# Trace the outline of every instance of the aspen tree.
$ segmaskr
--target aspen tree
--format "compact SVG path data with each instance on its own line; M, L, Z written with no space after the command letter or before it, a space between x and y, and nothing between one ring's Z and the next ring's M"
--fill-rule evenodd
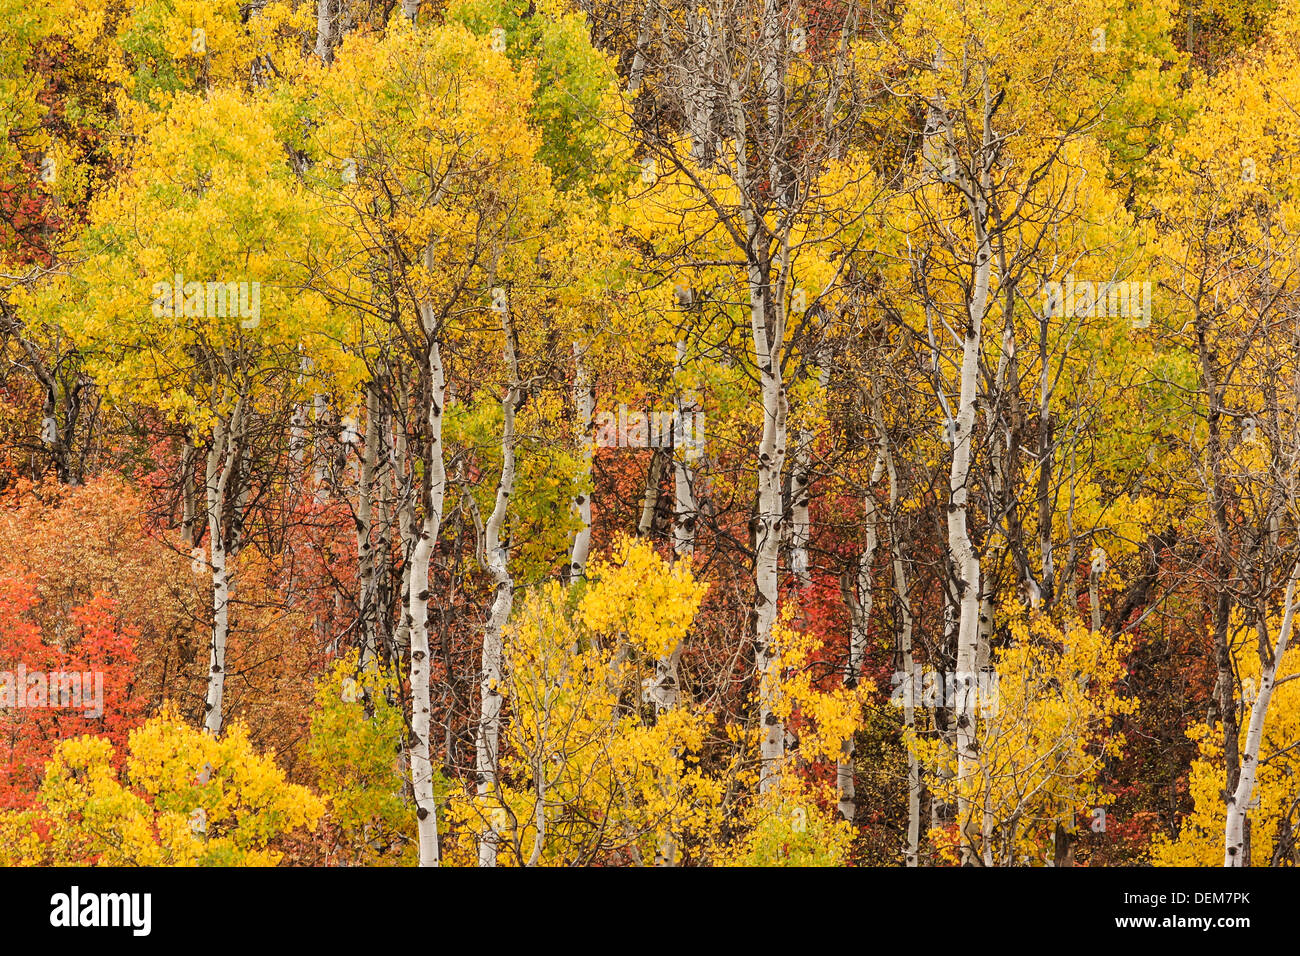
M492 279L502 246L537 222L546 199L549 177L534 161L539 141L525 125L529 86L489 44L456 24L427 31L397 22L382 40L352 35L341 45L314 106L321 118L320 154L327 169L355 162L356 175L331 186L345 197L336 227L342 249L355 248L359 259L385 263L372 310L404 350L393 357L399 391L387 401L395 416L395 478L400 484L399 526L405 560L397 644L410 643L410 733L407 754L417 815L421 865L437 865L440 856L434 795L429 627L433 566L449 492L444 439L448 385L446 348L460 334L466 312L493 300ZM387 92L385 96L360 100L352 94L357 85ZM330 284L329 294L357 303L345 286ZM408 136L413 126L424 131L423 139Z
M752 644L757 686L760 791L774 788L784 758L786 731L775 709L781 664L770 638L778 610L779 556L786 537L785 464L788 440L789 314L795 256L810 241L802 231L820 209L814 184L831 158L842 153L841 128L833 120L835 107L852 110L851 96L841 82L849 67L843 50L810 67L789 46L794 10L774 0L734 7L711 4L689 19L685 54L657 45L645 53L665 89L688 115L687 144L662 135L647 143L657 176L649 178L646 202L699 204L710 228L704 233L715 246L683 247L671 254L678 267L694 268L726 249L740 261L727 278L747 318L749 357L756 380L756 412L761 409L753 458L757 497L751 524L755 589ZM823 111L803 111L790 104L814 89L820 96L844 97ZM796 140L800 145L797 158L790 159ZM832 295L833 281L821 293Z

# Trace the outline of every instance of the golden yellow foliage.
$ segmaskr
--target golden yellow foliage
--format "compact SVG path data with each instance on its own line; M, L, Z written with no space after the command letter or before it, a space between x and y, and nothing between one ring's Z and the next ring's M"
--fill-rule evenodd
M272 757L255 752L241 724L231 724L219 740L183 723L171 707L131 733L124 768L107 740L88 736L62 742L48 765L35 809L0 815L0 857L6 865L48 865L75 861L108 866L274 866L282 859L276 843L294 830L315 828L324 812L324 803L306 787L288 783Z
M914 735L908 744L927 770L926 783L935 797L955 805L960 794L969 801L971 819L957 821L959 832L978 846L985 860L1001 865L1037 863L1048 855L1057 823L1070 830L1109 800L1100 780L1104 759L1121 754L1124 738L1112 728L1117 717L1135 712L1137 701L1123 697L1119 684L1125 673L1126 639L1108 637L1076 623L1062 629L1045 616L1015 612L1010 622L1011 642L995 654L995 683L985 683L975 713L979 765L962 779L957 776L957 757L946 741ZM930 834L944 858L956 863L958 850L947 833L938 829Z

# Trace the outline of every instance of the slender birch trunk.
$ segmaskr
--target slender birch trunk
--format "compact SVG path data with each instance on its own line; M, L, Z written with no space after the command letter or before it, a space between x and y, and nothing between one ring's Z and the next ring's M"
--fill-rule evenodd
M789 570L797 576L801 587L808 587L811 583L811 566L809 552L811 537L810 503L812 472L811 458L815 436L811 428L802 428L799 433L791 470L790 486L791 516L789 532ZM823 390L827 388L830 378L830 365L824 365L819 373L819 385Z
M315 55L327 66L332 60L335 28L335 24L338 14L336 4L341 0L317 0L317 29L315 45Z
M293 478L295 485L301 480L305 463L305 453L308 427L306 406L299 402L294 404L294 409L290 423L290 438L289 445L290 459L294 472Z
M878 455L888 481L888 515L893 577L899 612L900 625L898 646L904 691L903 704L903 722L905 734L910 737L916 734L916 693L920 683L913 645L914 623L910 602L910 589L904 559L903 538L898 525L899 480L886 426L884 413L873 383L871 399L871 411L878 434ZM905 847L905 866L916 867L919 863L922 785L921 764L911 747L907 751L908 773L908 818Z
M439 534L446 488L446 475L442 443L445 379L437 336L438 330L431 304L421 303L421 317L428 340L427 353L429 389L427 416L428 436L423 521L410 560L408 620L410 645L410 675L412 720L408 756L418 820L419 866L439 865L439 852L431 748L430 648L428 623L429 577L431 559ZM431 249L425 252L430 259Z
M872 488L879 481L884 469L883 453L878 452L864 499L866 542L858 561L855 588L846 588L850 614L850 629L849 650L844 676L845 685L851 688L857 686L868 640L868 628L873 602L873 567L879 543L878 529L879 511ZM856 817L856 796L854 759L856 743L851 733L843 742L837 767L838 809L843 819L851 823Z
M195 464L197 453L192 437L187 430L185 437L181 460L181 541L186 548L194 548L198 537L196 511Z
M695 443L699 441L695 426L698 409L695 395L692 390L683 390L679 385L677 391L674 440L674 553L678 559L688 558L693 554L698 513L695 490L695 473L690 463L700 450ZM680 377L685 369L686 341L679 340L676 345L676 377Z
M694 553L694 531L696 520L696 506L693 486L694 474L689 462L697 450L691 442L698 439L691 425L695 411L694 395L681 389L680 382L685 362L686 342L679 340L676 346L675 378L678 382L673 447L674 479L674 512L673 537L674 559L689 561ZM683 645L680 641L664 656L656 659L654 675L646 695L657 719L677 707L680 700L680 681L679 666ZM655 859L656 866L677 866L678 844L673 825L670 820L667 834L660 840ZM688 428L692 428L690 440L686 438Z
M652 451L652 456L647 476L637 530L638 537L648 537L653 529L654 519L659 499L664 463L664 456L661 450L657 448Z
M360 662L363 670L373 667L377 658L377 599L375 550L371 543L374 488L374 477L379 459L379 446L385 442L378 384L372 380L366 386L366 420L364 444L358 487L358 501L355 516L355 525L358 559L358 625L360 636Z
M404 655L409 645L410 619L406 612L410 598L411 562L416 543L415 526L415 512L416 490L414 486L414 474L409 457L409 442L404 421L396 424L393 438L394 490L396 498L398 534L403 560L402 570L398 588L399 603L402 610L394 636L395 660ZM399 389L400 407L405 410L410 408L409 394L404 382Z
M334 427L336 420L328 396L318 392L313 398L313 414L315 438L313 445L313 499L318 506L323 506L328 502L334 485L335 473L333 457L336 436Z
M725 55L719 47L719 40L707 10L701 9L690 40L693 62L688 60L688 74L684 79L686 90L686 123L692 157L700 166L709 167L714 161L719 143L718 126L716 118L716 100L715 77L719 60Z
M896 527L891 526L890 536L893 555L893 572L901 622L899 643L901 660L909 690L903 702L904 730L909 736L916 734L915 703L915 688L917 684L917 667L913 647L913 618L910 605L909 588L903 557L902 541ZM904 864L909 867L918 867L920 835L922 784L920 763L914 751L908 748L908 821ZM896 521L898 492L896 471L891 454L886 446L886 463L890 484L890 508L891 522Z
M979 761L976 733L973 678L978 665L981 601L980 560L968 530L968 499L972 467L974 432L977 410L983 317L989 293L992 255L985 227L985 213L981 197L971 183L969 205L975 237L975 266L964 339L958 405L951 429L953 448L950 476L950 501L947 520L949 553L956 584L959 605L956 666L957 687L955 713L958 766L958 814L961 827L967 828L971 810L964 790ZM963 863L972 862L970 842L963 844Z
M674 474L674 508L673 537L674 555L676 560L689 560L694 550L694 530L696 519L696 507L693 488L694 475L688 459L693 450L685 437L688 422L694 413L694 397L678 389L674 426L673 456ZM656 660L654 677L647 692L648 700L653 706L656 716L664 714L678 705L680 691L678 667L682 648L679 643L666 655ZM676 348L676 378L680 379L683 370L685 357L685 342L679 341Z
M293 487L297 489L304 476L308 427L308 416L305 404L295 400L290 422L289 439L289 455L293 473L292 477ZM299 361L297 384L301 387L310 368L310 360L303 356Z
M788 530L788 568L798 579L800 587L807 587L811 582L808 546L810 538L809 497L810 474L809 459L812 432L808 429L800 429L791 467L790 486L791 515Z
M785 92L784 48L785 24L782 16L784 4L779 0L764 0L760 63L761 79L764 92L764 106L766 118L766 138L768 166L767 174L777 207L788 207L790 198L786 191L792 185L791 178L782 167L781 145L784 139L783 111Z
M922 139L922 166L924 178L931 181L944 179L946 171L946 162L943 156L941 147L945 125L945 109L942 99L937 99L927 103L927 116ZM944 61L943 48L936 43L933 66L936 75L941 71Z
M579 447L580 463L575 482L583 489L573 500L573 507L581 525L573 537L569 568L569 581L577 581L584 576L590 548L592 519L591 492L593 485L592 469L594 440L591 432L595 406L595 389L585 357L586 346L576 341L573 346L575 367L573 394L576 423L576 437Z
M755 364L759 373L763 420L762 434L757 451L758 500L754 522L755 562L755 660L759 673L759 718L761 729L759 789L764 793L775 789L785 754L785 727L775 711L779 693L780 657L771 640L778 611L779 585L778 563L784 523L782 476L787 452L788 402L783 377L785 326L784 300L786 269L784 263L776 282L762 235L767 231L755 207L749 202L750 174L743 148L734 156L736 180L742 197L741 210L745 225L748 287ZM781 98L784 87L780 69L779 10L775 0L766 0L763 29L763 78L768 141L773 145L770 169L766 171L772 183L782 182L775 147L781 140ZM746 141L745 124L739 88L733 79L730 88L738 144Z
M779 302L770 302L763 269L750 265L751 329L761 381L763 429L758 451L758 504L755 519L755 658L760 677L759 702L762 733L760 749L760 792L775 788L785 749L785 729L775 710L779 686L780 659L771 641L778 608L778 564L784 509L781 478L787 443L787 401L780 368L784 330ZM769 307L775 313L769 338Z
M783 378L785 331L784 294L787 262L775 280L762 210L753 202L751 172L745 146L749 140L743 99L738 82L733 77L727 86L736 145L733 174L741 199L740 210L744 225L747 278L755 366L759 374L763 422L757 453L757 501L753 523L755 556L754 658L759 677L760 770L759 789L763 794L776 788L785 755L786 729L776 712L781 664L778 650L773 645L773 629L778 614L780 549L784 536L784 502L782 479L787 451L788 403ZM757 174L767 178L780 213L778 227L784 234L789 224L784 207L786 178L778 157L782 136L781 112L784 84L779 3L765 0L761 27L759 67L764 94L763 108L765 144L769 166Z
M392 605L392 570L393 566L392 511L393 497L389 474L395 470L392 440L392 422L381 403L381 430L377 437L380 444L380 463L377 469L375 481L376 495L375 544L372 557L374 578L375 608L374 612L376 645L384 660L391 663L398 657L393 646L391 613Z
M647 0L640 22L634 55L629 70L629 77L626 91L629 97L635 96L639 91L643 80L646 63L645 49L650 39L650 33L653 21L654 0Z
M497 772L502 698L501 687L504 629L512 608L513 582L509 568L509 545L501 542L501 533L514 487L515 473L515 411L520 403L521 395L516 345L508 310L503 315L505 338L504 352L510 383L503 398L502 468L493 510L485 524L485 559L495 583L495 593L484 634L481 657L479 728L476 743L476 775L477 793L484 808L497 790ZM494 814L486 813L487 824L480 837L478 855L479 866L495 866L500 839Z
M1264 662L1257 696L1252 704L1246 739L1241 755L1241 767L1235 789L1227 800L1224 867L1243 867L1248 865L1246 845L1246 819L1258 771L1260 750L1271 697L1276 684L1276 672L1290 642L1296 608L1295 593L1300 577L1300 561L1293 566L1285 591L1283 615L1277 640L1270 660Z
M230 628L229 605L233 584L230 564L234 556L227 551L228 514L227 499L229 484L237 466L242 440L244 401L242 395L236 402L228 422L218 422L214 429L213 444L208 455L205 484L208 528L211 557L213 623L211 633L208 676L204 722L205 730L214 737L219 735L222 727L226 654Z
M1101 612L1099 592L1099 581L1103 569L1099 564L1100 559L1094 559L1089 575L1089 594L1091 625L1091 629L1098 633L1101 629Z
M1053 528L1054 502L1051 495L1051 478L1054 462L1055 423L1051 412L1052 390L1048 349L1048 324L1053 311L1045 309L1040 321L1039 349L1040 371L1039 432L1037 497L1038 501L1039 544L1042 563L1041 588L1035 588L1050 608L1055 598L1056 582L1053 545ZM1094 630L1100 629L1095 622ZM1094 612L1094 622L1098 619Z

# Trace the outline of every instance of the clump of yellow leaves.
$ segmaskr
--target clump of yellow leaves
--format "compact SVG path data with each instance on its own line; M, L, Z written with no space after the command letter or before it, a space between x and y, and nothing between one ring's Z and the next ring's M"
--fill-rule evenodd
M850 824L824 809L835 804L831 790L806 783L791 775L784 775L778 788L753 802L742 815L743 834L739 840L722 850L714 861L716 865L755 867L832 867L845 865L855 831Z
M577 609L581 622L592 635L619 635L632 648L652 658L665 656L684 639L702 601L707 585L696 582L687 563L666 564L650 546L631 538L621 538L616 542L610 558L594 560L590 573L596 584L582 595Z
M86 736L62 742L49 763L34 809L0 814L0 863L7 865L48 865L78 862L112 866L275 866L283 855L274 848L276 841L299 827L314 828L324 812L324 803L306 787L290 784L270 756L256 752L242 726L234 722L219 740L185 724L171 706L131 734L124 772L114 765L114 750L108 739Z
M470 862L478 836L489 821L500 836L499 865L561 865L592 862L651 862L664 846L683 847L701 841L716 821L724 786L704 773L697 761L711 718L686 699L659 716L642 704L642 691L656 661L684 639L706 590L684 563L669 566L647 544L623 539L606 559L593 561L587 585L570 590L552 581L526 596L506 629L503 689L508 717L503 726L498 790L486 801L466 793L452 798L448 811L454 829L445 862Z
M1022 610L1010 623L1011 642L995 654L996 684L986 677L977 705L972 709L977 729L978 764L960 779L956 755L948 741L913 737L907 743L927 771L927 784L935 798L956 806L959 796L967 802L969 818L957 821L959 837L966 846L974 845L987 865L1039 863L1049 856L1057 823L1069 831L1110 800L1099 777L1104 759L1121 754L1124 738L1112 728L1117 717L1135 712L1137 701L1120 696L1129 641L1103 635L1076 622L1063 628L1044 615L1025 616ZM943 858L956 863L960 852L949 834L937 829L930 836Z

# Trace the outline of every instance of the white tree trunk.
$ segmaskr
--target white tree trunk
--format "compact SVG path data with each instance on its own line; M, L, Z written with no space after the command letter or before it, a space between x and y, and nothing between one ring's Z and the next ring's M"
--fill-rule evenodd
M779 584L778 559L784 531L783 471L787 452L788 399L784 385L782 364L785 353L785 292L789 273L790 181L781 163L785 144L782 117L785 84L782 6L777 0L764 0L758 64L764 93L765 125L757 141L759 161L768 163L759 175L766 177L777 213L782 258L776 270L766 251L768 227L762 222L764 211L752 204L749 158L744 155L747 139L742 95L734 78L729 85L736 144L735 179L742 195L741 209L745 224L752 341L761 390L763 426L757 457L758 501L755 522L755 658L760 674L759 704L761 732L759 789L764 793L776 788L785 756L786 729L775 711L780 691L781 659L771 642L778 611Z
M791 468L790 483L791 516L788 531L788 568L797 578L801 587L807 587L811 581L808 547L810 538L810 508L809 491L810 477L809 460L812 430L802 429L799 433Z
M323 64L328 64L332 59L333 38L334 34L336 13L334 5L337 0L317 0L317 31L315 45L315 54Z
M509 569L509 544L501 542L501 532L513 491L515 476L515 411L520 401L520 385L514 335L508 311L504 315L505 346L504 351L510 382L503 399L502 468L493 510L485 525L485 559L495 583L495 592L484 634L481 656L479 728L476 743L476 785L480 802L485 806L496 792L500 727L503 632L512 608L513 582ZM500 838L496 825L496 815L490 812L485 815L485 827L480 836L478 858L479 866L495 866Z
M1091 625L1093 631L1099 632L1101 628L1101 613L1099 593L1099 573L1094 570L1089 572L1089 594Z
M676 403L675 429L672 453L674 469L674 512L673 535L674 555L676 560L689 560L694 550L694 530L696 519L696 506L693 488L694 476L688 457L692 447L686 438L688 423L694 413L694 397L681 391L679 385ZM680 693L678 666L682 649L679 643L666 655L656 660L654 677L646 694L658 717L677 706ZM676 377L680 379L685 359L685 343L680 340L677 344Z
M695 480L689 457L698 451L691 442L699 439L692 430L687 438L689 423L694 421L695 405L694 394L682 391L680 382L685 362L686 342L679 340L676 346L675 377L678 381L673 449L674 463L674 559L689 561L694 551L694 534L697 512L693 485ZM647 691L647 698L654 710L656 719L678 706L681 691L679 668L682 646L679 641L666 656L656 659L654 676ZM671 867L677 865L678 847L677 839L670 820L667 835L660 840L656 856L656 865Z
M292 474L290 478L291 484L296 492L305 478L306 451L308 434L308 413L306 405L302 402L295 400L290 421L289 438L289 452ZM303 357L299 359L299 367L297 377L297 384L300 389L311 366L310 359Z
M968 501L978 400L979 368L982 345L982 321L988 298L992 255L979 199L972 200L972 222L976 237L974 278L964 338L958 407L950 429L953 447L950 475L950 503L947 516L949 553L956 582L959 606L956 664L957 689L954 709L958 764L958 822L964 833L970 823L968 800L960 794L969 776L976 771L979 759L976 738L974 677L978 664L980 629L980 560L968 531ZM969 840L963 844L963 862L971 862Z
M213 444L208 456L205 486L212 582L213 622L209 651L209 665L204 722L205 730L214 737L220 734L223 721L224 686L229 625L229 605L233 583L230 565L233 555L227 552L226 543L228 519L226 502L229 483L237 465L242 439L244 402L242 396L236 402L228 422L218 422L214 429Z
M910 589L904 561L903 539L898 527L898 502L900 494L898 475L891 449L883 410L877 394L872 395L872 411L879 437L879 453L884 464L889 484L888 513L894 583L898 602L900 621L899 648L905 693L903 700L904 729L909 736L916 732L916 689L920 686L913 646L914 624L910 603ZM922 785L920 763L915 753L908 748L908 819L905 849L905 866L918 867L920 838Z
M381 403L382 428L378 437L380 459L374 481L377 514L373 522L375 542L372 555L375 601L374 613L376 645L386 660L395 661L398 656L393 645L393 629L389 614L392 605L393 585L392 574L394 550L393 539L392 509L396 503L394 488L389 476L396 471L393 443L393 423L390 415Z
M694 428L695 416L698 412L694 391L684 391L679 383L676 390L677 395L674 442L674 554L679 558L688 558L693 554L698 513L695 491L695 474L690 462L700 451L693 443L700 439ZM685 369L686 342L679 340L676 345L676 372L679 379Z
M573 500L573 508L581 523L572 541L568 580L577 581L584 576L590 548L592 516L591 502L593 447L592 423L595 404L595 390L585 358L585 345L575 341L574 346L575 376L573 395L576 423L576 437L579 445L580 463L576 480L583 489Z
M871 488L878 482L884 470L884 453L878 453L864 498L866 541L864 549L859 557L855 587L849 591L850 625L849 650L844 677L846 686L855 688L860 678L860 672L867 645L869 621L873 603L873 566L879 542L878 530L879 510ZM837 766L838 810L845 821L852 822L856 815L856 791L854 775L855 736L851 734L842 742L840 759Z
M893 567L901 620L900 639L900 652L908 689L903 708L905 731L910 735L916 732L915 705L915 689L918 685L917 667L913 649L913 618L910 606L909 587L903 560L902 543L896 531L892 531ZM922 782L920 763L915 752L908 748L908 821L904 864L909 867L918 867L920 835ZM893 464L891 459L889 465L891 488L891 514L896 521L897 484Z
M402 609L394 636L394 659L400 658L409 646L410 619L408 611L410 594L411 562L416 544L414 471L409 457L409 443L404 419L395 423L393 435L393 481L397 513L397 528L403 562L398 588L399 605ZM409 396L404 384L399 393L400 406L404 411L410 408Z
M306 406L302 403L295 403L290 426L290 458L294 471L294 478L295 484L301 480L305 459L307 427L307 415Z
M643 537L649 536L653 529L654 519L659 499L664 463L664 456L661 450L656 448L652 452L652 456L647 476L637 530L638 536Z
M366 421L363 453L358 484L358 500L355 515L355 527L358 557L358 624L360 639L360 664L366 670L374 665L377 655L377 584L375 550L371 542L374 487L374 477L381 447L385 442L378 384L372 381L366 386Z
M801 587L808 587L811 583L811 570L809 552L811 536L810 504L812 472L811 458L815 436L811 428L800 429L791 470L790 485L791 517L789 530L789 570L797 576ZM830 366L824 364L819 374L819 384L823 390L828 386L830 377Z
M1271 660L1264 663L1257 695L1252 705L1246 739L1241 756L1241 768L1235 792L1228 798L1225 826L1225 867L1244 867L1250 862L1245 859L1245 823L1258 771L1259 757L1268 710L1275 685L1276 672L1290 642L1296 608L1295 593L1300 577L1300 561L1293 566L1285 591L1283 616Z
M644 76L646 62L645 49L650 39L650 32L653 22L654 0L647 0L640 22L633 59L629 71L629 78L627 86L627 94L630 98L638 93Z
M778 609L778 563L782 532L784 503L781 477L786 453L787 431L787 401L780 370L784 330L778 295L768 302L763 273L754 265L750 265L751 328L757 366L760 372L764 427L758 450L758 501L755 519L755 658L759 673L759 715L762 734L760 748L760 792L775 788L785 753L785 729L774 709L779 691L780 659L771 642ZM769 340L768 309L773 311L772 335Z
M431 306L421 304L425 330L429 337L428 366L431 393L428 406L429 454L426 464L428 488L422 525L410 559L409 606L410 671L412 732L408 755L418 819L419 866L435 866L440 863L431 753L430 649L428 625L429 576L431 557L439 535L446 485L442 432L445 379Z

